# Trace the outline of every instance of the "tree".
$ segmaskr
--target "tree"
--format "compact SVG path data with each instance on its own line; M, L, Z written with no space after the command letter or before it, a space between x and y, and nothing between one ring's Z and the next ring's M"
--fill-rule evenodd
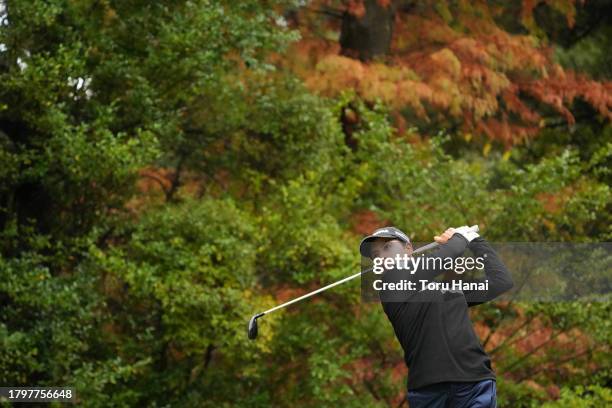
M575 101L583 101L608 122L610 118L611 90L609 82L592 80L584 75L563 68L553 59L553 45L536 23L535 10L542 17L542 7L564 16L570 29L574 26L577 11L573 1L563 1L534 7L541 2L526 2L518 9L513 3L450 1L416 2L377 0L359 1L319 1L298 12L292 23L300 29L303 38L283 62L305 80L310 88L326 95L336 95L344 89L351 88L367 101L374 102L377 98L394 107L397 125L402 130L406 122L416 125L426 134L434 134L440 126L462 137L484 136L507 147L537 136L542 127L560 117L569 125L575 124ZM508 15L521 16L521 26L508 23ZM324 20L312 9L325 12Z
M406 126L400 133L390 119L397 107L356 90L349 71L337 77L350 85L330 98L312 92L313 65L293 66L308 84L283 67L302 47L285 54L284 47L299 37L288 27L297 19L314 25L323 14L345 19L346 50L357 49L368 62L333 54L357 69L374 67L395 82L397 71L389 62L408 20L428 27L422 58L438 60L428 77L402 68L418 88L440 86L436 97L447 97L465 85L446 70L455 57L465 69L460 44L491 45L493 59L476 63L495 77L519 78L530 69L504 59L503 51L514 49L536 57L544 51L531 45L526 27L476 15L493 6L467 3L447 22L443 3L352 2L341 14L330 8L339 2L323 2L315 20L302 2L234 1L1 1L0 5L0 60L0 258L0 383L15 385L74 385L82 406L397 406L403 402L405 369L399 345L378 304L362 304L357 283L344 285L292 308L265 317L257 343L246 340L245 325L251 315L357 271L359 260L356 250L361 233L388 222L404 228L415 241L428 241L443 228L479 221L488 240L598 241L609 237L606 209L611 200L606 161L611 150L596 138L609 130L607 123L579 123L576 134L560 139L551 125L534 141L503 155L493 148L488 155L454 146L458 134L435 130L435 136L422 139L417 128ZM605 375L595 375L609 360L608 305L562 305L491 304L475 315L492 348L508 342L494 353L494 362L504 367L500 397L517 407L551 400L541 388L555 382L563 386L562 403L581 395L596 401L609 395ZM376 9L393 30L390 48L388 30L363 50L350 38L364 33L357 17L361 3ZM556 341L571 331L597 360L589 364ZM550 334L551 353L521 347L534 328ZM431 119L444 117L452 106L417 100ZM499 88L480 89L486 100L498 100ZM540 370L532 385L520 380L531 369ZM474 20L465 36L455 22ZM578 384L591 385L585 396ZM558 362L563 372L548 369ZM359 225L361 215L372 224Z

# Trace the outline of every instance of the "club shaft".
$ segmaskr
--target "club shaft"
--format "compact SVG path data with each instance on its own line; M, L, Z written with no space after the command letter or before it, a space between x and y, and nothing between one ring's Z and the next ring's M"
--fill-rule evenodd
M260 315L264 315L285 307L310 297L334 287L340 285L357 277L372 270L372 267L342 279L338 281L301 296L285 303L276 306L266 311L261 313ZM421 252L436 248L440 245L436 242L432 242L413 251L413 254L421 253ZM470 228L476 232L478 231L478 227L479 226L475 225Z
M300 301L310 297L334 287L344 283L360 276L372 270L372 267L342 279L338 281L308 293L290 301L277 306L262 313L266 314ZM412 253L419 253L426 250L435 248L439 245L435 242L426 245L417 249Z

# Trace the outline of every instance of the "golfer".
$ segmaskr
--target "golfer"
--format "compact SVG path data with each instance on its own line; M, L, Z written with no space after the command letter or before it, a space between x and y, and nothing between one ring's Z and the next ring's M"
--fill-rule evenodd
M396 281L399 277L411 279L415 283L414 290L404 290L398 299L398 293L379 293L383 308L404 351L405 363L409 369L407 385L407 397L410 408L430 407L435 408L449 407L460 408L496 408L496 377L491 367L491 361L474 332L467 308L493 299L514 286L507 269L493 249L480 235L466 226L456 229L450 228L433 239L440 245L437 250L421 259L458 260L468 247L484 267L486 278L469 280L483 283L480 290L449 289L423 290L417 283L422 280L432 280L436 275L445 274L446 281L463 276L440 266L441 262L422 262L427 268L421 266L412 273L404 270L385 271L383 278L385 282ZM412 256L413 248L408 236L396 227L385 227L377 230L371 235L363 239L360 246L361 255L370 259Z

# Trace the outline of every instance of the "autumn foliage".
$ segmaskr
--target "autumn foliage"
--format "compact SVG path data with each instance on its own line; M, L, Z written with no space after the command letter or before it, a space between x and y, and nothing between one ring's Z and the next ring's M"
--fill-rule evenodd
M0 383L16 387L68 386L74 389L79 407L406 407L406 370L402 349L379 302L364 302L357 278L260 319L258 341L247 339L246 327L251 316L360 271L360 240L379 226L395 225L409 234L413 244L426 243L448 227L478 224L488 242L546 242L591 243L612 241L612 138L608 48L612 50L612 4L557 0L539 1L329 0L192 0L184 1L0 0ZM584 290L586 296L572 302L542 302L511 299L479 305L471 310L474 327L497 372L499 407L550 408L611 406L611 304ZM595 257L579 272L579 289L610 288L610 276ZM561 295L578 282L571 269L554 292ZM520 275L509 265L518 288Z
M425 1L402 7L399 2L377 0L377 7L394 7L393 38L389 53L366 61L345 56L337 39L328 34L338 29L349 15L362 20L374 6L373 1L357 0L343 2L319 0L301 12L294 20L302 35L285 60L286 64L303 77L310 88L325 95L335 95L350 88L367 101L381 100L399 112L409 123L419 125L427 133L437 125L468 136L483 135L508 147L534 137L547 122L560 117L570 126L575 120L572 108L575 101L582 100L606 120L612 118L612 83L594 81L583 75L563 69L555 60L551 46L544 37L531 35L536 29L533 11L539 1L524 1L516 11L512 5L496 5L483 1ZM547 3L564 14L569 30L574 22L575 6L572 0ZM520 24L520 30L510 31L503 26L509 12ZM327 10L332 17L321 23L321 18L313 9ZM336 10L335 18L330 9Z

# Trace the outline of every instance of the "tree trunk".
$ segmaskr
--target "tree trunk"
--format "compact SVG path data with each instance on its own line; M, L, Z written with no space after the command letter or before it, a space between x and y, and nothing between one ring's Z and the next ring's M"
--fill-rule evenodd
M389 51L392 38L396 8L392 1L388 6L384 7L379 4L379 0L363 0L364 9L364 13L352 13L347 11L343 12L340 39L341 55L359 59L362 61L367 61L378 56L385 56Z

